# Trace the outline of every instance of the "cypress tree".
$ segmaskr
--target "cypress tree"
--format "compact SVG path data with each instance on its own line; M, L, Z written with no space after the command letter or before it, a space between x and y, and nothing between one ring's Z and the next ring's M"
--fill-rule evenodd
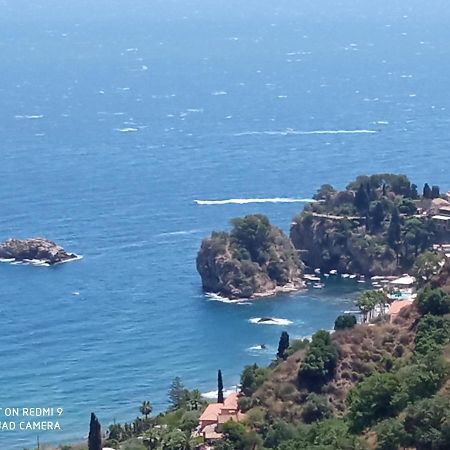
M423 197L429 199L430 199L432 194L430 186L429 187L428 183L425 183L423 190Z
M289 336L287 332L283 331L281 334L278 347L277 356L279 358L283 358L283 360L286 356L286 350L288 349L289 345Z
M433 185L431 191L431 198L435 199L440 197L440 187L435 185Z
M398 208L394 208L388 230L388 241L392 248L396 248L401 238L401 220Z
M224 403L223 385L222 374L220 368L218 371L218 393L217 402L220 403Z
M88 450L102 450L101 426L95 414L91 412L90 425L88 440Z
M369 198L367 191L364 186L365 185L361 184L358 189L355 195L354 204L358 211L362 212L366 212L368 210L370 201Z

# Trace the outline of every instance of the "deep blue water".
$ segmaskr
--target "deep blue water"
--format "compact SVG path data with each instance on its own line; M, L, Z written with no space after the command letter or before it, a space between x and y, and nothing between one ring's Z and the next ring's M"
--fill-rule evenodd
M447 77L450 72L449 11L444 2L392 1L381 6L367 0L285 1L210 2L206 0L68 2L7 0L0 3L0 118L0 238L43 235L84 256L83 260L53 268L1 265L0 270L0 407L64 407L60 433L41 433L42 441L72 441L86 434L90 411L95 411L104 425L137 416L140 401L150 399L157 411L166 407L166 393L172 379L180 375L187 387L214 390L217 369L221 367L227 387L237 384L244 363L267 363L273 356L280 332L286 328L292 337L309 335L319 328L330 328L336 315L351 307L357 283L332 283L326 289L236 306L209 300L202 294L194 260L202 238L212 230L226 228L232 217L261 211L286 231L301 203L198 205L194 201L240 198L310 197L324 181L342 187L358 174L384 171L405 173L420 185L427 181L449 190L450 100ZM0 432L0 448L18 449L35 442L36 432ZM255 325L248 319L270 315L292 321L288 327ZM265 354L247 350L263 342L270 346Z

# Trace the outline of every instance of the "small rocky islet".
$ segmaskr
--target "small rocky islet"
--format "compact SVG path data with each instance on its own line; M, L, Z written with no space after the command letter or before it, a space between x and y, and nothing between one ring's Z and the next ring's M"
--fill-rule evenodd
M294 217L288 236L272 225L265 216L257 214L231 220L232 228L230 232L214 232L202 242L197 258L197 269L201 277L204 291L211 292L230 298L257 298L301 289L305 286L302 277L306 268L327 273L335 271L342 274L348 273L369 276L398 276L412 269L418 257L431 249L435 245L450 240L450 194L441 194L439 187L425 184L420 195L417 187L405 175L389 174L377 174L369 176L359 176L340 191L328 184L322 185L314 196L314 201L306 205L301 213Z
M38 261L44 264L53 265L80 258L76 254L68 252L54 242L44 238L36 237L37 238L19 239L9 239L0 244L0 259L5 260L9 260L17 262L23 262Z

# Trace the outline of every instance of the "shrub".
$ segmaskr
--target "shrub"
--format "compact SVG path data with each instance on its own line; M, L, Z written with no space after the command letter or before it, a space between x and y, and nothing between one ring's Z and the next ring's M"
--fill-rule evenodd
M389 419L381 422L375 429L377 435L377 439L376 450L398 450L401 444L405 438L405 433L402 424L398 420L394 419Z
M302 414L302 418L305 423L310 423L328 418L332 415L332 408L328 400L325 396L312 393L308 397L306 402L303 407Z
M345 314L337 317L335 321L334 328L336 330L340 329L351 328L355 326L357 322L356 317L353 315L349 314Z
M398 413L399 409L394 399L399 390L399 385L397 379L393 373L375 373L370 376L358 384L350 393L347 400L349 408L348 417L351 430L356 432L360 432L365 428L370 426L382 419L393 416Z
M422 315L430 314L437 315L442 315L446 314L450 312L450 298L445 292L440 289L425 289L419 293L417 300L417 307L419 311Z

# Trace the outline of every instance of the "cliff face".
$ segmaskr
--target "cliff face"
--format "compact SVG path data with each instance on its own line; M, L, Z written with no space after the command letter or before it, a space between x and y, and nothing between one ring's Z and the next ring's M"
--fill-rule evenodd
M301 256L305 264L313 268L319 268L324 272L337 269L340 273L354 273L368 276L379 275L391 275L400 271L397 267L397 259L395 253L386 243L382 236L366 234L365 226L361 226L357 221L346 220L334 220L303 214L295 220L291 227L290 236L295 247L300 250Z
M233 228L231 232L214 233L203 241L197 257L197 269L202 279L203 289L207 292L218 293L229 298L248 298L272 295L284 291L300 289L303 285L302 279L303 267L289 238L279 229L271 225L265 216L253 215L233 220Z
M312 268L319 268L326 272L337 270L342 273L352 273L370 276L377 275L395 275L403 273L412 267L418 255L429 249L437 239L436 228L428 210L422 210L424 200L417 192L417 186L411 183L405 175L385 174L378 174L370 176L361 176L349 184L345 190L338 192L330 185L323 185L315 196L316 202L305 206L304 211L294 219L290 232L291 238L303 261Z

